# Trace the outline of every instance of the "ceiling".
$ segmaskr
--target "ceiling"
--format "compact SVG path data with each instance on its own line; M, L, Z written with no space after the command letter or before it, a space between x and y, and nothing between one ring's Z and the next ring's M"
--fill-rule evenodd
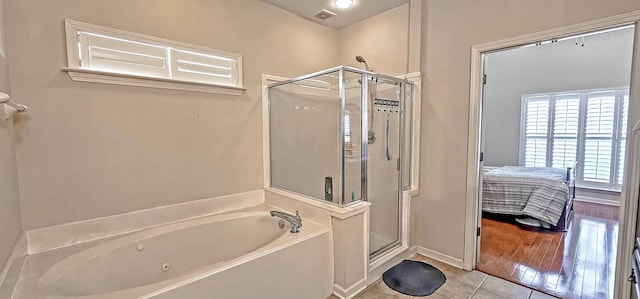
M353 0L353 6L347 9L340 9L334 6L334 0L263 0L263 1L296 14L311 21L338 29L345 27L404 4L408 3L410 0ZM325 9L337 14L337 16L333 16L323 20L313 17L313 15L322 9Z

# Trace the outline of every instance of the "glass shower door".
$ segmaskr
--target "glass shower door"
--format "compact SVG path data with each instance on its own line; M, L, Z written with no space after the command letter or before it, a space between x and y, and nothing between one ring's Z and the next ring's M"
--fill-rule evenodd
M402 146L401 141L403 129L403 108L404 90L401 84L375 77L369 82L370 91L367 95L369 111L369 128L375 136L375 141L368 143L368 199L371 203L370 212L370 255L372 259L392 248L399 246L401 242L401 192L400 175Z

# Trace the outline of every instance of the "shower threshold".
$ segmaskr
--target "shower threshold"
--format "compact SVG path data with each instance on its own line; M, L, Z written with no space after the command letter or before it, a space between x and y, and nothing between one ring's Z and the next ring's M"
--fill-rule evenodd
M373 262L382 257L387 253L392 251L397 248L401 246L400 240L393 240L382 235L370 231L370 248L378 248L369 254L369 263Z

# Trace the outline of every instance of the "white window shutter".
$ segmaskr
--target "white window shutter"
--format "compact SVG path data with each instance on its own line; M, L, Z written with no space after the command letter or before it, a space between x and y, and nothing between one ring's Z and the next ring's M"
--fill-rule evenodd
M230 56L206 54L182 49L171 49L172 78L178 80L190 81L197 82L210 83L233 86L237 84L238 77L236 60Z
M80 45L79 47L83 50L80 59L82 68L101 71L112 72L143 76L162 77L169 77L169 68L167 64L167 51L165 48L145 43L102 35L85 32L79 32Z
M525 167L546 167L547 145L547 140L540 138L527 138L525 146Z
M609 89L528 95L523 96L522 114L523 118L521 133L521 165L528 167L544 167L565 168L578 161L576 180L579 187L606 190L620 190L623 181L629 101L629 88Z
M528 167L545 167L547 162L547 139L549 123L549 99L546 97L532 97L526 99L525 125L524 129L525 133L524 146L524 164Z
M576 161L577 155L580 105L580 94L572 94L570 95L564 95L556 97L553 118L553 131L552 156L552 161L551 166L557 168L564 168L570 166Z
M74 80L90 82L111 83L128 85L198 91L213 92L225 94L239 94L243 88L242 69L242 58L239 54L172 41L156 37L89 24L67 19L65 25L67 48L67 56L69 65L66 69ZM223 92L221 88L234 90ZM184 88L186 84L194 86ZM86 74L78 77L77 73ZM114 81L113 77L120 77Z
M621 119L620 122L621 122L619 134L619 138L618 155L616 173L616 184L621 186L623 182L624 168L625 160L626 142L627 126L628 118L629 96L629 91L627 90L623 98L622 103Z
M583 169L583 180L586 182L594 182L609 183L611 175L611 166L613 150L613 143L615 123L615 92L588 93L586 108L585 139Z

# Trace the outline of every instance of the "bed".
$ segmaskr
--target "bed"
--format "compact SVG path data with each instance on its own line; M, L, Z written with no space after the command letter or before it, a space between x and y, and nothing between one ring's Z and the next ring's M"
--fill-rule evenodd
M528 167L512 166L494 167L484 166L483 171L482 208L484 213L492 214L533 217L551 224L553 230L566 231L569 225L572 216L573 202L575 195L575 167L578 162L574 162L571 166L564 169L545 167Z

